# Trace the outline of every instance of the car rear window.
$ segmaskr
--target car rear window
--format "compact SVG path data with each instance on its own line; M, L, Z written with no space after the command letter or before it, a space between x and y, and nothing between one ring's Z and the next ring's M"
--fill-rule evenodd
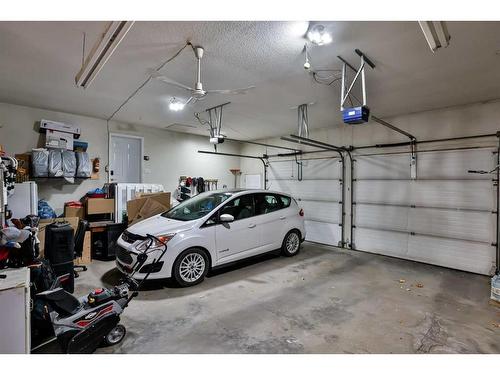
M286 208L290 206L291 202L291 198L287 196L280 195L279 198L280 199L282 204L282 208Z

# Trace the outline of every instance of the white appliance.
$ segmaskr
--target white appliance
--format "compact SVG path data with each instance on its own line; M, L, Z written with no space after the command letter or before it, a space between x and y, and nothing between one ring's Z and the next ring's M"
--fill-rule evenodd
M30 328L30 273L27 267L15 269L7 269L0 271L0 274L5 275L7 278L0 278L0 354L10 354L19 353L30 354L30 339L31 335Z
M36 182L30 181L29 182L17 183L15 184L14 193L13 195L9 196L7 204L8 209L11 210L13 218L22 218L30 214L34 215L38 215L38 191Z

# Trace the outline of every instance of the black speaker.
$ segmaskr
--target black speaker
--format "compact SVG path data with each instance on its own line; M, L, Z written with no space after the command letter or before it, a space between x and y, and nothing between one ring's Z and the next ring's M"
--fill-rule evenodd
M49 225L45 228L45 245L44 249L45 257L51 264L57 277L58 276L68 274L70 279L61 286L70 293L74 293L74 272L73 268L74 254L74 229L66 222L56 222Z

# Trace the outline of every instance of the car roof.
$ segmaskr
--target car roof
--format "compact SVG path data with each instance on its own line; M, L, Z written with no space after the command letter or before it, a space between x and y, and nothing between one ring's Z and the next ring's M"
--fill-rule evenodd
M269 190L261 189L238 189L235 188L231 189L223 189L212 192L227 192L232 193L236 196L237 195L241 195L249 193L265 193L278 194L282 195L291 196L291 195L287 193Z

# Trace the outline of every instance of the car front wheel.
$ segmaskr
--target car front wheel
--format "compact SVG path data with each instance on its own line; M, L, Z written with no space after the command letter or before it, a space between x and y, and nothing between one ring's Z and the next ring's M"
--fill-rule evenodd
M195 285L203 281L208 271L209 264L207 255L203 250L194 248L195 249L189 249L180 254L174 263L173 274L175 280L181 287L186 287Z
M294 230L293 230L289 232L288 232L283 241L282 246L282 254L286 256L293 256L297 254L298 254L300 247L301 240L298 232Z

